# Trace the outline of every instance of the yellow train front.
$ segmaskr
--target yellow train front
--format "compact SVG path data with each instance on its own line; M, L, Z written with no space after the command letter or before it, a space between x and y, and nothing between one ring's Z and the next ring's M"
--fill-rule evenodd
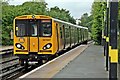
M40 64L42 60L46 60L53 55L54 55L58 52L62 50L77 44L83 42L87 42L88 38L88 29L86 28L79 27L69 23L66 23L66 22L51 18L52 17L41 15L26 15L22 16L19 16L14 19L14 54L18 56L19 56L19 60L21 65L28 65L28 63L36 64L36 63Z

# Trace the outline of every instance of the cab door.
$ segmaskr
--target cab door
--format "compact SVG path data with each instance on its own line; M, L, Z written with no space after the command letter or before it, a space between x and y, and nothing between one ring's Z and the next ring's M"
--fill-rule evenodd
M38 39L39 41L38 34L38 29L39 23L38 25L38 20L32 19L30 20L29 21L29 28L28 26L29 32L28 30L29 34L29 52L38 52L38 41L39 43Z

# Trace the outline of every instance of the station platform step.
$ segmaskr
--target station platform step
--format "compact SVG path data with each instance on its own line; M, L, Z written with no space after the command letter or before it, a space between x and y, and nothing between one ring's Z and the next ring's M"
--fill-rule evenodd
M92 45L88 47L85 51L72 61L65 67L52 78L108 78L108 73L105 69L105 61L103 53L103 47L101 46L97 46L92 44Z

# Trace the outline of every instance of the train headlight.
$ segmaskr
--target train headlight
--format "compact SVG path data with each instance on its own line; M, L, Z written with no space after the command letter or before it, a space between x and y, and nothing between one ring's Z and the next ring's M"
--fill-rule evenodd
M50 43L49 45L48 43L46 47L49 49L51 47Z
M51 45L53 44L50 43L46 44L43 48L43 50L48 49L49 49L53 46Z
M17 44L16 47L19 48L22 46L19 44Z
M46 48L47 47L43 47L44 51Z
M26 48L19 43L17 43L15 44L18 49L24 49Z
M35 15L32 15L33 20L35 17Z

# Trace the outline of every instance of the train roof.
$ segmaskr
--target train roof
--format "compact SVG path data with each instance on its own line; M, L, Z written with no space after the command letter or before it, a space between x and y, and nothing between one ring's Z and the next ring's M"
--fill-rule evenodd
M52 18L53 20L58 22L70 25L76 27L85 29L89 29L86 27L75 25L71 23L63 21L58 19Z
M33 17L33 16L37 19L42 18L49 18L54 20L55 21L66 24L72 26L85 29L89 29L86 27L75 25L71 23L67 22L57 19L53 18L49 16L42 15L21 15L23 16L18 16L14 19L24 19L28 18L29 19Z
M23 16L18 16L14 18L17 19L34 19L32 18L38 19L42 18L43 19L51 19L53 17L42 15L21 15Z

